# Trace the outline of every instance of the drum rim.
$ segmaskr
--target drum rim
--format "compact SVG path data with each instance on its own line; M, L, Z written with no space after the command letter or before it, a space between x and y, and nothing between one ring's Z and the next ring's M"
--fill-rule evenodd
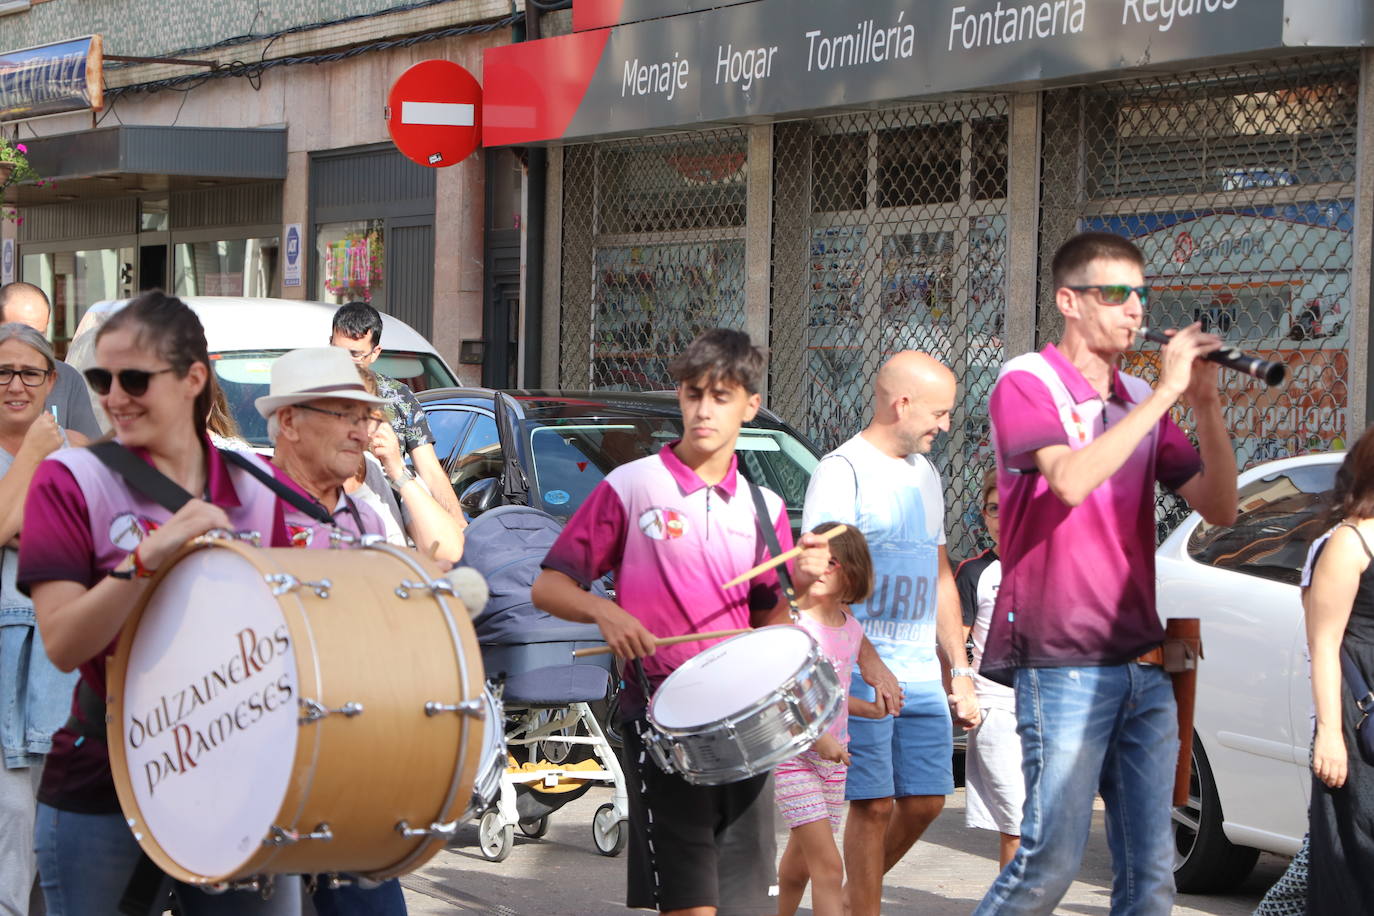
M673 737L697 734L706 726L727 723L735 723L754 714L770 705L774 700L762 698L728 716L689 726L665 726L659 723L654 711L657 700L662 691L677 673L685 667L685 663L668 675L648 703L646 709L646 717L650 725L665 735ZM794 685L798 677L818 659L823 658L818 642L804 629L788 624L775 624L753 629L748 633L740 634L709 646L697 655L718 649L731 643L755 637L759 634L778 628L794 631L807 639L809 645L798 666L789 677L780 683L775 690L780 690L789 685Z

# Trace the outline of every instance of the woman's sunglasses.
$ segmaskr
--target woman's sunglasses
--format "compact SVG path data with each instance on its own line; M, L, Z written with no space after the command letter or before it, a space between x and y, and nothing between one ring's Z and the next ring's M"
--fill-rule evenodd
M104 368L92 368L85 370L84 376L90 386L100 396L109 395L113 378L117 377L121 389L130 397L139 397L146 393L152 377L167 372L175 371L173 366L157 370L124 369L114 373Z

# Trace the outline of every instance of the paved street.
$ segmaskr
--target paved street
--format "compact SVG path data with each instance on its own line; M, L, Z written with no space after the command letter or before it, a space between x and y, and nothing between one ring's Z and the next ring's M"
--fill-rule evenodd
M509 858L501 864L485 861L478 850L476 823L462 830L452 846L417 873L402 879L411 915L478 913L505 916L562 916L631 913L623 905L623 859L597 855L591 836L591 817L597 806L609 798L609 790L595 790L552 815L549 833L539 841L518 837ZM968 914L996 872L994 834L964 828L964 790L958 789L924 840L886 879L884 914ZM1235 893L1223 896L1180 896L1176 915L1248 916L1268 886L1282 873L1287 860L1265 854L1249 880ZM1069 914L1105 914L1109 913L1110 864L1099 814L1082 873L1057 912Z

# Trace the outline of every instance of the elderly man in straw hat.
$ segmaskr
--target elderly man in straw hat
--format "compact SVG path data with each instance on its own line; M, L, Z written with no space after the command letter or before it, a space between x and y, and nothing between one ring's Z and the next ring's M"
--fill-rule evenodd
M351 535L384 534L383 522L370 506L347 495L342 484L354 474L381 420L373 411L384 401L368 393L347 351L328 347L293 350L278 358L272 366L270 393L255 400L256 409L268 420L268 434L276 449L272 460L278 480L294 493L294 500L281 493L286 524L295 547L328 548L333 530ZM332 889L321 887L314 895L314 905L320 914L406 914L406 908L400 884L393 879L369 890L355 885Z

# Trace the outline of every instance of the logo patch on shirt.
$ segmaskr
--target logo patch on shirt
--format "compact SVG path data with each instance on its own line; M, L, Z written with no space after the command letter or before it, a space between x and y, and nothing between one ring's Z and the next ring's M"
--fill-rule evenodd
M684 513L678 510L667 508L655 507L647 510L640 515L638 522L641 532L655 540L677 539L687 531L687 521Z
M109 536L111 543L121 550L128 551L134 550L148 534L157 529L157 524L147 519L137 516L132 513L121 513L112 520L109 530Z
M290 540L290 546L294 548L307 548L313 543L314 528L307 526L300 526L288 524L286 526Z

